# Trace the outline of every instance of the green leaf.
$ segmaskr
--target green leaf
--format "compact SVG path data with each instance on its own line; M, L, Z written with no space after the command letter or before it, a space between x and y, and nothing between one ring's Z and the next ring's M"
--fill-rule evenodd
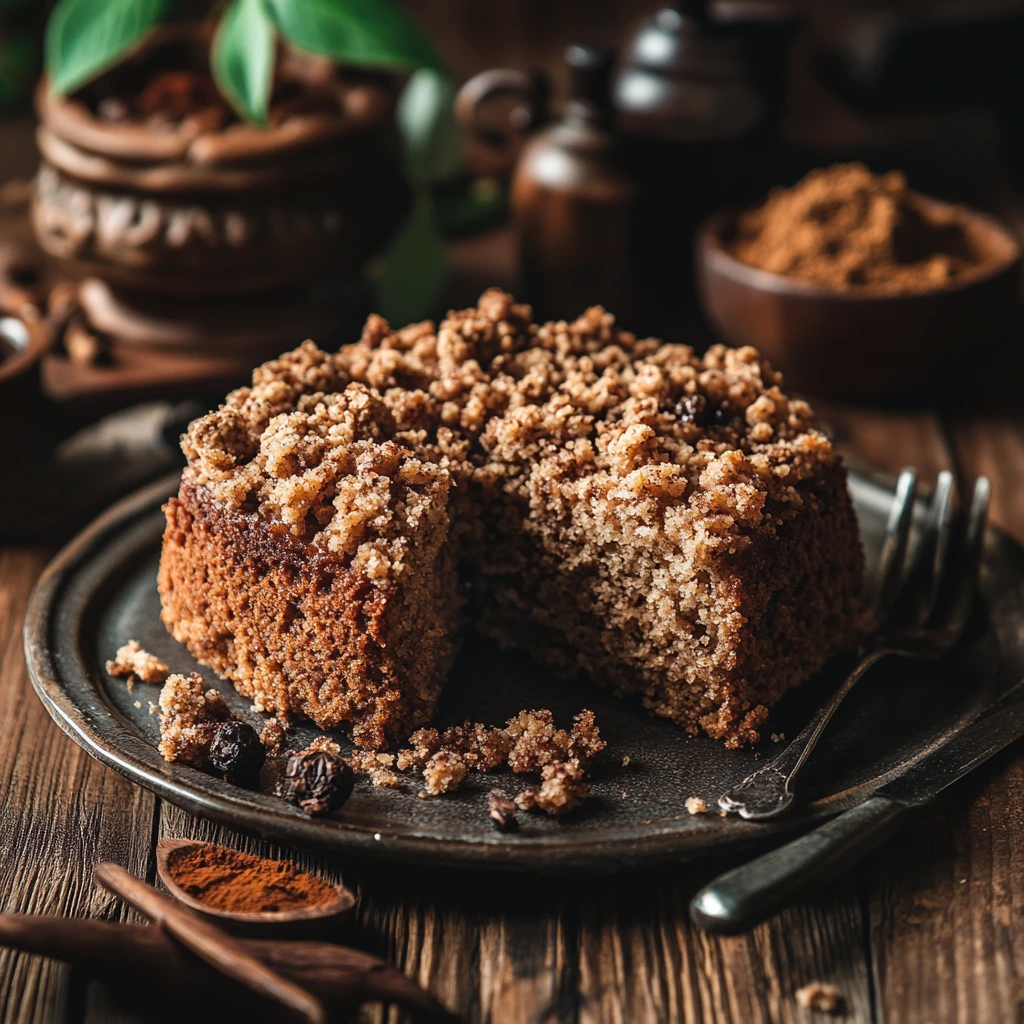
M298 48L343 62L361 65L408 69L439 66L439 62L433 48L416 23L392 0L265 0L282 35Z
M219 89L242 117L258 125L266 125L274 68L274 26L264 7L262 0L233 0L218 28L211 50L211 69Z
M45 44L46 64L52 87L57 93L66 94L86 83L117 62L141 41L145 34L159 22L166 10L166 0L60 0L51 15L47 26Z
M397 122L404 141L406 170L412 180L418 183L427 183L443 181L452 177L461 169L463 157L463 144L461 132L454 115L455 87L448 75L434 68L421 68L412 75L399 98L396 113Z
M437 229L432 200L429 193L421 190L416 196L413 214L393 242L385 255L377 284L377 309L394 326L400 326L426 318L437 312L435 305L448 276L448 249Z

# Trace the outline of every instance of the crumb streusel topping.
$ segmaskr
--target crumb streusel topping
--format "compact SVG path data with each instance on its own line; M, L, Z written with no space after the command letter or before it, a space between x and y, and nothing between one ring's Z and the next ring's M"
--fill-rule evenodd
M595 526L616 533L649 530L672 542L684 527L700 520L702 541L710 547L742 547L747 530L773 527L764 502L800 502L794 484L835 458L831 445L815 425L808 404L784 395L780 378L752 347L733 350L716 344L701 358L689 346L635 338L598 306L571 323L531 324L530 310L496 289L482 295L479 308L451 313L435 330L430 321L393 332L381 318L372 315L358 344L329 354L309 342L256 370L252 386L231 393L222 407L191 424L183 445L194 474L220 502L241 509L257 508L328 550L353 555L363 543L382 544L400 535L404 519L416 516L420 494L446 492L450 473L526 488L555 485L566 504L591 506L598 496L607 504ZM704 416L685 407L692 396L704 398Z

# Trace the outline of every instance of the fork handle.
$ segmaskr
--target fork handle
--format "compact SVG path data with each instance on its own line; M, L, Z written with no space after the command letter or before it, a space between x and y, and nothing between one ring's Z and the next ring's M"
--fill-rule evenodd
M695 924L708 931L729 934L741 932L766 919L825 883L873 849L894 832L900 818L912 808L885 797L875 796L797 839L719 876L697 893L690 904L690 917Z

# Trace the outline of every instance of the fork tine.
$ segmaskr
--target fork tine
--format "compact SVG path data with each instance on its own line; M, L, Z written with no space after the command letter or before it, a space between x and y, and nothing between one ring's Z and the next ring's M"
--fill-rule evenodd
M878 621L882 621L890 610L903 580L909 537L913 519L917 486L917 474L913 467L905 467L899 475L894 499L890 512L880 556L876 580L875 614Z
M950 582L953 589L948 618L944 628L951 642L958 637L965 627L972 611L980 566L991 493L991 484L987 477L982 476L975 480L960 552L957 561L955 578Z
M939 474L929 510L920 558L929 560L931 564L923 563L922 568L928 571L927 583L922 591L922 599L917 608L917 623L924 626L934 613L944 581L947 577L951 539L955 522L954 499L954 475L946 469Z

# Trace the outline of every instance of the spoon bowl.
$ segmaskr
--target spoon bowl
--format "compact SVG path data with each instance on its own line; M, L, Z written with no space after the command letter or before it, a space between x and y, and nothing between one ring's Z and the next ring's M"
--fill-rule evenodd
M337 897L325 903L279 911L244 913L224 911L198 900L184 889L174 878L175 861L191 849L215 845L186 839L162 839L157 844L157 874L164 886L175 899L234 934L252 936L298 936L307 937L337 930L351 917L356 905L356 896L341 883L329 883L335 891Z

